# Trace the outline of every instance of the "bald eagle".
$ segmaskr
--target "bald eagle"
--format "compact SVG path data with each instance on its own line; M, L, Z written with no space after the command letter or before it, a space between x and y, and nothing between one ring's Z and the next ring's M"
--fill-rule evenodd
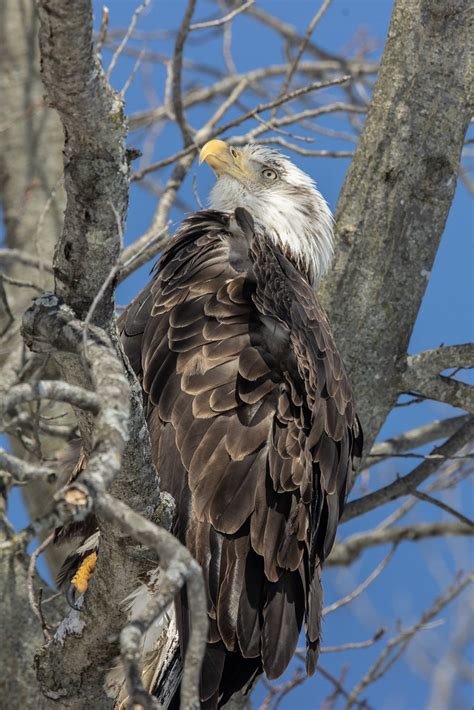
M220 140L211 140L201 149L200 162L206 162L218 177L210 195L210 207L187 217L159 259L151 280L118 321L123 347L142 386L153 456L163 489L176 499L175 533L201 565L205 577L210 632L201 678L202 707L221 707L236 691L247 689L262 671L270 680L283 674L292 657L303 625L306 637L308 675L314 673L320 644L322 596L321 568L333 545L354 467L362 449L362 436L349 383L326 316L316 296L317 284L329 267L333 253L332 215L313 180L284 156L260 144L235 148ZM174 617L184 649L190 622L184 593L166 618ZM132 597L131 616L153 590L153 579ZM150 668L158 631L145 642L145 667Z

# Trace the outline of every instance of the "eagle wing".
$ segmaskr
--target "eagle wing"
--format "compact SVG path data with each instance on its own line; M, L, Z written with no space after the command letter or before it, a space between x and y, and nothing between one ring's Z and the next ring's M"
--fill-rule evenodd
M161 258L154 279L135 300L120 320L123 345L143 388L155 462L160 476L162 489L173 494L177 504L176 533L201 565L206 579L210 633L201 691L203 700L217 693L228 655L242 658L244 676L263 670L272 679L283 673L294 652L303 622L306 627L309 673L314 671L319 645L322 596L319 570L334 541L337 524L345 502L354 459L360 452L362 442L350 387L327 320L313 290L287 258L263 236L255 235L249 214L237 209L235 217L212 211L198 212L186 221Z

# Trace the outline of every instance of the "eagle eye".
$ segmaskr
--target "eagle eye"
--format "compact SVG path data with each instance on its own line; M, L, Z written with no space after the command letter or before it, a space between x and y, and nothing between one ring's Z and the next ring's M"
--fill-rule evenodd
M268 168L264 168L261 173L264 178L269 181L274 181L278 179L278 174L274 169Z

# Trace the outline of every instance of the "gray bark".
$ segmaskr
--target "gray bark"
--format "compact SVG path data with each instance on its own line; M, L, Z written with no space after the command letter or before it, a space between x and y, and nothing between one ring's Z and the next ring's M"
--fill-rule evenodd
M44 89L40 75L38 43L37 39L39 24L33 0L4 0L0 5L0 196L3 213L5 244L9 249L18 250L30 257L32 262L30 266L19 260L12 259L7 262L0 258L0 268L11 277L36 284L43 289L52 289L52 271L37 267L37 260L50 264L56 242L62 226L65 196L62 180L62 159L63 135L57 114L46 106L43 99ZM21 491L31 518L41 517L51 506L51 490L41 482L32 482ZM33 289L5 284L5 295L13 315L17 320L37 293ZM53 575L66 551L50 545L45 555ZM14 348L20 341L17 325L13 324L1 342L3 348ZM65 443L47 435L42 442L44 453L49 457ZM18 440L10 439L11 448L18 456L27 454ZM48 414L58 413L58 408L51 407ZM48 367L48 375L54 375L53 370ZM0 364L4 357L0 351Z
M324 299L356 393L365 433L367 452L399 395L399 372L405 365L405 353L427 283L455 190L463 141L472 112L473 70L471 56L473 32L469 0L396 0L387 41L366 123L340 195L336 215L338 260L325 285Z
M470 39L468 0L397 0L391 28L366 126L342 192L337 211L339 259L325 286L324 297L358 397L368 441L367 451L399 394L408 340L418 311L454 191L460 153L469 116L469 83L472 70L467 56ZM65 130L65 181L68 197L64 228L56 251L54 265L56 291L83 322L120 256L122 227L128 199L128 164L125 146L126 123L121 99L109 88L92 48L91 0L39 0L44 83L50 103L58 110ZM38 660L40 686L49 697L74 708L105 708L111 705L102 690L103 673L118 652L118 635L125 621L120 603L150 561L141 559L136 545L118 532L110 497L100 524L108 555L101 555L82 613L80 636L67 635L63 646L54 641ZM127 370L131 391L130 439L124 453L120 472L112 483L111 494L143 514L159 516L159 494L140 402L140 390ZM19 598L22 627L32 635L21 636L27 660L41 640L39 625L26 604L24 563L21 559L14 581L23 585ZM77 351L57 356L67 382L86 388L94 386ZM112 279L95 309L92 321L114 337ZM38 690L29 670L25 672L18 691L8 686L13 707L20 696L25 707L35 707ZM79 417L86 453L92 450L95 423L87 413ZM4 201L21 209L13 194L4 192ZM24 144L17 138L15 159L24 154ZM36 76L33 57L25 76ZM26 162L23 172L25 179L35 172ZM13 245L27 248L28 229L23 240ZM7 229L16 221L9 215ZM116 355L121 353L115 340Z

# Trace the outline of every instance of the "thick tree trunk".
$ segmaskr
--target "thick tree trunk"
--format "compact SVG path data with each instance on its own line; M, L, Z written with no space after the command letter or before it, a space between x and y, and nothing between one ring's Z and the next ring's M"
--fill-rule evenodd
M364 427L367 453L398 396L407 346L425 290L455 190L463 141L472 112L472 10L470 0L397 0L369 112L357 150L348 172L339 200L336 215L338 260L325 285L324 299L356 393Z

